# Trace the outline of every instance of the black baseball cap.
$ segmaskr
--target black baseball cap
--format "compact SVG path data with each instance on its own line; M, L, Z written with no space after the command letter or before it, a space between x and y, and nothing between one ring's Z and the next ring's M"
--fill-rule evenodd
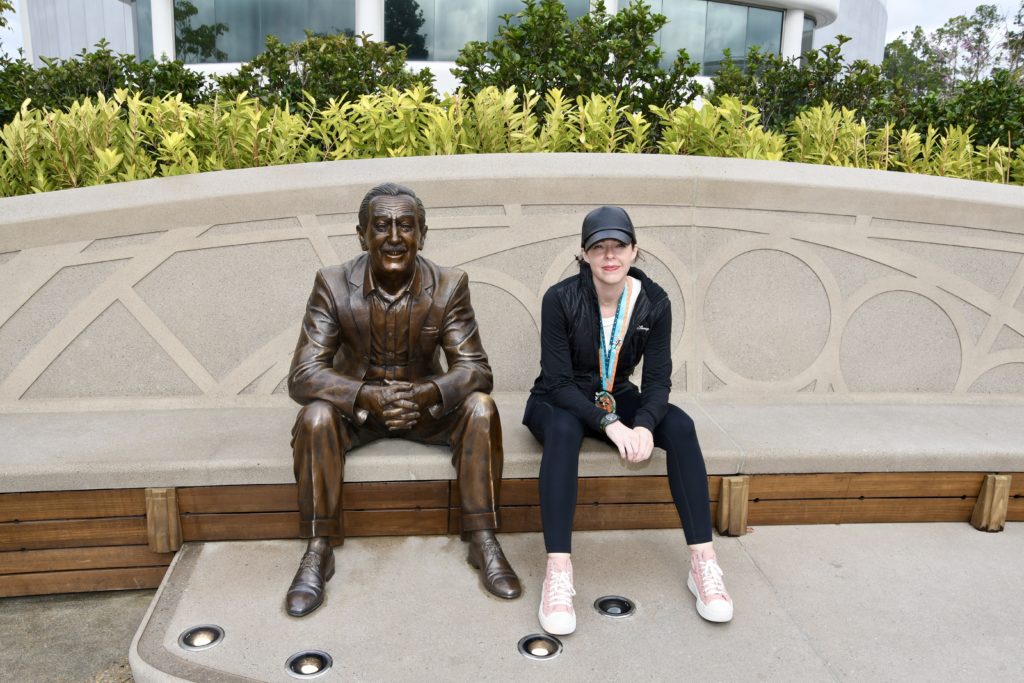
M602 206L589 212L583 220L581 244L585 250L602 240L609 239L614 239L626 244L634 244L636 240L634 228L631 220L626 211L619 207L613 206Z

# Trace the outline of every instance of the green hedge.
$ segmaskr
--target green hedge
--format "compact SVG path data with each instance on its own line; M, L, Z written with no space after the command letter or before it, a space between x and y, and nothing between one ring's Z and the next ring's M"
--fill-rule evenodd
M852 111L825 105L803 111L783 133L764 130L757 109L726 96L716 105L667 109L652 107L650 116L632 113L615 98L597 95L569 100L558 89L546 93L541 115L538 95L531 92L522 99L514 89L486 88L474 96L457 94L441 100L427 87L419 86L319 105L311 99L298 107L266 106L244 94L230 100L190 105L178 97L154 98L118 90L113 98L85 99L62 111L34 110L27 101L12 121L0 130L0 197L187 173L328 160L449 154L520 152L603 152L680 154L782 160L928 174L1024 185L1024 147L973 146L970 129L920 130L869 129Z

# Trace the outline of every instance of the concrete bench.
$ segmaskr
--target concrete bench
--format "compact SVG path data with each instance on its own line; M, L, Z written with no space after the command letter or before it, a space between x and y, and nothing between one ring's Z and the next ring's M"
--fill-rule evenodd
M527 391L537 371L539 301L546 287L572 272L581 215L599 202L626 205L634 219L645 258L639 265L669 290L674 310L674 400L694 417L708 464L713 508L722 530L741 534L747 524L889 521L970 520L982 506L992 525L1024 517L1023 428L1018 418L1024 397L1024 240L1022 189L877 172L734 160L638 156L526 155L360 161L206 174L0 200L0 506L0 595L154 585L181 540L292 537L296 510L288 438L296 408L283 392L290 356L315 268L349 259L357 252L354 208L369 185L392 178L414 187L428 206L427 256L468 272L483 339L492 360L505 438L504 529L510 531L539 529L536 494L539 447L520 422ZM346 463L346 528L354 534L448 533L457 528L458 493L446 450L395 440L360 448ZM664 478L664 459L625 467L604 444L586 441L581 464L580 528L678 527Z

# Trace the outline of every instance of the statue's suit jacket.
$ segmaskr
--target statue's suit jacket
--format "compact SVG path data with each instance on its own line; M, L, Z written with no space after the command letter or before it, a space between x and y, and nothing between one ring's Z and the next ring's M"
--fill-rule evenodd
M364 286L369 259L364 254L343 264L324 268L317 273L294 356L288 381L290 396L303 406L318 399L329 401L354 425L361 425L367 417L364 411L355 409L355 400L370 367L371 321L370 304ZM441 267L418 255L416 264L417 274L410 287L409 364L404 379L412 382L433 381L440 391L442 402L430 410L436 417L449 413L472 392L490 392L493 385L492 373L482 345L470 298L467 274L457 269ZM445 372L439 361L443 350L449 368Z

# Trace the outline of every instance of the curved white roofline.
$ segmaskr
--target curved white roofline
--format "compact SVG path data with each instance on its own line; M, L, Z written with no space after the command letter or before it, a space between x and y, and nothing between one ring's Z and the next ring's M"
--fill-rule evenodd
M816 28L820 28L834 22L838 16L840 0L752 0L751 4L754 4L782 9L788 9L803 10L806 15L814 19L816 23Z

